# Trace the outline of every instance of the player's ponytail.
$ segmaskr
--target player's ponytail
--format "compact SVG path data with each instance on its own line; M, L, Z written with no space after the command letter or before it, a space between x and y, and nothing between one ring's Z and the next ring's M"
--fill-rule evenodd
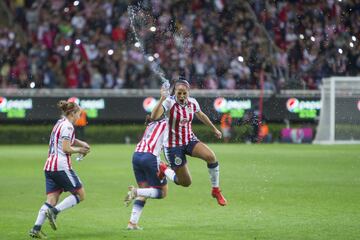
M58 107L62 112L65 116L69 115L70 113L78 111L80 109L78 105L74 102L69 102L64 100L60 100L57 105Z

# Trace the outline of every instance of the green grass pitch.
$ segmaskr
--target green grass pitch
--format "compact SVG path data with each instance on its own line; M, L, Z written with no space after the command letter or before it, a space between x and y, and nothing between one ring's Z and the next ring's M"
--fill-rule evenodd
M199 159L189 158L188 163L194 181L188 189L169 183L169 194L165 200L148 200L139 224L145 229L141 231L129 231L125 230L132 207L124 208L123 199L129 184L135 184L130 160L135 145L93 145L91 154L79 163L74 161L72 165L84 184L87 195L85 201L79 205L62 213L58 218L58 230L54 232L46 221L43 228L48 235L48 239L121 239L180 240L237 239L360 239L360 146L345 146L283 145L279 144L265 145L216 144L211 146L220 161L221 175L221 187L230 205L224 207L218 206L215 200L210 197L210 184L206 164ZM28 239L28 231L33 225L39 209L45 199L43 167L47 152L47 146L38 146L0 146L0 239Z

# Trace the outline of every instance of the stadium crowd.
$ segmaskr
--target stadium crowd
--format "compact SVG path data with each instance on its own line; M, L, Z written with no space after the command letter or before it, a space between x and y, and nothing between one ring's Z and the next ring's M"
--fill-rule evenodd
M133 1L119 0L51 0L23 0L11 1L7 0L7 5L12 12L17 24L21 26L25 34L17 33L10 27L0 29L0 87L9 88L157 88L161 80L152 73L150 60L158 63L167 78L177 78L180 74L185 76L194 88L221 89L258 89L263 75L265 89L278 90L291 87L300 87L304 89L318 89L322 78L333 75L355 76L360 73L360 0L338 1L333 0L321 1L312 0L266 1L194 0L190 1L152 0ZM141 47L136 44L127 9L129 4L139 4L155 19L154 29L140 32L147 55L145 60Z

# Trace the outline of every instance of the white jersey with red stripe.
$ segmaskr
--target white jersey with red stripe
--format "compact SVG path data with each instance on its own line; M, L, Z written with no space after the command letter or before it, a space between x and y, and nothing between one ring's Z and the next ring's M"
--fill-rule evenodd
M69 140L72 145L75 139L74 128L72 124L66 117L59 119L53 129L50 137L48 157L43 170L50 171L57 171L68 170L72 169L71 162L70 154L64 153L62 146L63 140Z
M164 141L164 137L166 136L168 130L167 127L167 119L163 119L159 121L154 121L149 124L146 129L141 140L137 145L135 151L136 152L147 152L152 154L158 157L159 156L163 146Z
M166 99L163 103L164 110L166 115L168 119L168 126L169 130L164 143L165 147L171 147L187 145L191 140L197 140L197 139L192 130L192 122L195 113L200 111L200 107L196 99L189 96L186 104L182 105L177 102L175 96L171 96L166 98Z

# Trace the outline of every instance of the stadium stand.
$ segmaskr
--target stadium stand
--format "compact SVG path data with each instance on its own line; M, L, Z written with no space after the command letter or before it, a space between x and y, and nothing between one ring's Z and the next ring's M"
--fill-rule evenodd
M360 0L355 0L343 2L331 0L323 1L310 0L292 1L263 1L197 0L189 1L151 0L135 1L95 0L83 1L63 0L43 1L25 0L11 1L7 0L4 6L23 30L16 30L14 26L1 27L0 36L0 84L1 88L143 88L157 88L161 81L154 81L150 67L139 48L135 46L127 9L128 5L140 2L145 10L149 10L156 21L157 31L144 33L146 51L160 56L157 60L168 78L175 78L181 74L185 75L194 88L217 89L259 89L261 73L264 73L264 88L270 90L278 90L290 88L310 89L318 89L322 78L330 76L357 76L360 72L360 47L359 43L360 15ZM165 31L175 32L181 30L180 37L187 37L189 49L185 52L179 51L175 41L157 41Z

